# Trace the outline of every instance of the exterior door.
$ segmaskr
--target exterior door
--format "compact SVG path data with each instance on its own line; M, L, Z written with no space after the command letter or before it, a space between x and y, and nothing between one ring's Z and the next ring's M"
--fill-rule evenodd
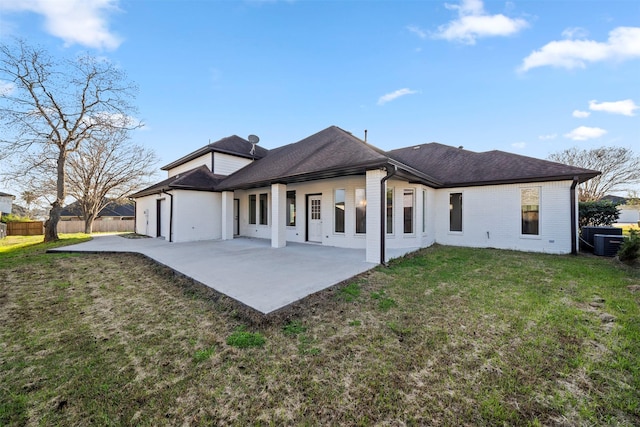
M161 237L162 233L162 220L161 222L162 214L161 216L162 210L162 199L160 199L156 201L156 237Z
M322 199L321 195L308 195L307 218L307 240L310 242L315 242L322 243L322 224L321 203Z
M234 199L233 204L233 230L234 236L238 236L240 234L239 231L239 199Z

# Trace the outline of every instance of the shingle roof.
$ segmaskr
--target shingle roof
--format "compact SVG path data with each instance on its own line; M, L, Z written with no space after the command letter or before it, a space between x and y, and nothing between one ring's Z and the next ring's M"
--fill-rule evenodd
M203 165L164 180L140 191L130 196L131 198L141 197L166 191L173 189L195 190L202 191L214 191L217 185L224 179L224 175L217 175L212 173L206 166Z
M268 185L275 182L285 183L362 173L368 168L386 164L389 160L383 151L366 143L353 135L335 126L331 126L298 142L270 150L265 157L243 168L231 175L222 182L219 189L240 189Z
M581 182L596 176L599 172L539 159L527 157L495 150L479 153L436 143L431 143L388 151L390 157L429 175L441 182L443 187L464 186L519 182L546 181L562 179L571 179L577 175Z
M250 154L253 144L246 140L236 135L232 135L221 139L213 143L211 143L181 158L162 167L161 170L169 170L205 154L213 152L218 152L242 157L252 159L258 159L262 158L267 154L269 150L256 145L254 154Z
M205 165L165 180L133 195L139 197L172 189L182 189L218 191L263 187L276 183L292 183L343 176L364 174L366 170L381 167L396 167L398 177L414 182L420 182L435 188L440 188L572 179L577 176L581 183L599 174L595 171L495 150L480 153L435 143L418 145L385 152L365 142L339 127L332 126L295 143L273 149L256 152L265 156L227 177L214 175ZM214 144L218 151L231 148L237 149L239 141L252 145L238 137L228 137L208 146L165 167L174 167L204 153Z

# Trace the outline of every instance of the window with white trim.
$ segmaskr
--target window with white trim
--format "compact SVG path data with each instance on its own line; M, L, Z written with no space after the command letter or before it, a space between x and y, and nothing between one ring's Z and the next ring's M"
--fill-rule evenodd
M355 189L355 205L356 233L359 234L366 233L366 203L367 205L366 196L366 189Z
M404 234L410 234L414 233L414 214L415 194L413 189L405 189L403 193L403 214Z
M261 193L259 196L259 221L261 225L267 225L268 223L268 194L266 193Z
M256 196L255 194L251 194L250 196L249 194L249 224L256 224L256 212L257 208L256 203Z
M450 193L450 202L449 206L450 212L450 231L455 232L462 232L462 193Z
M334 196L334 233L345 233L345 189L336 189Z
M539 227L540 187L534 187L530 188L521 188L521 231L522 235L539 235Z
M296 191L286 191L286 202L287 206L286 211L286 226L296 226Z

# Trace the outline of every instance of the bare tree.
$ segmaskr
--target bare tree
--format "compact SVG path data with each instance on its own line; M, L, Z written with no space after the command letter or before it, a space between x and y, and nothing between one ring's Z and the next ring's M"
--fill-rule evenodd
M34 204L38 200L39 196L37 195L35 191L27 190L26 190L21 193L21 199L25 202L26 206L26 208L27 216L32 217L33 213L32 208Z
M548 158L553 161L579 167L600 171L601 175L592 178L579 186L579 201L597 201L609 193L616 191L629 191L630 187L640 183L640 156L636 156L631 149L618 147L604 147L588 150L575 147L560 152L551 154Z
M128 81L124 72L110 62L87 55L72 59L56 60L41 48L31 46L19 39L12 45L0 43L0 122L4 125L0 140L0 149L4 149L6 153L19 154L36 161L49 161L52 154L55 159L55 198L52 202L49 217L45 224L45 241L58 240L57 228L63 203L67 194L66 177L66 166L69 155L81 148L87 140L104 140L116 130L130 130L142 125L131 117L136 112L131 102L137 90L136 86ZM35 165L20 165L24 167L39 166Z
M129 143L126 131L116 131L103 140L92 138L87 141L68 157L68 181L69 195L76 199L81 214L85 223L85 233L91 234L93 223L100 211L110 203L117 203L125 201L126 197L143 186L148 185L155 172L155 165L158 159L153 151L142 146Z

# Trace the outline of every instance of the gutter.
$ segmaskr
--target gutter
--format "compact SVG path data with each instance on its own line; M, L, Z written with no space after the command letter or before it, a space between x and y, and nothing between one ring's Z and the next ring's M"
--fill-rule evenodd
M576 240L577 240L577 228L578 226L576 220L576 190L575 192L576 187L579 182L579 176L574 176L572 184L570 188L570 212L571 218L570 222L571 226L571 255L578 255Z
M393 165L393 169L390 173L388 165L385 169L387 170L387 175L381 179L380 184L380 194L381 198L380 211L380 217L381 221L380 228L380 264L386 267L389 265L386 262L386 190L385 185L386 181L397 173L397 165Z
M173 226L173 195L169 193L165 190L160 191L164 194L168 195L170 198L170 205L169 224L169 242L172 242Z

